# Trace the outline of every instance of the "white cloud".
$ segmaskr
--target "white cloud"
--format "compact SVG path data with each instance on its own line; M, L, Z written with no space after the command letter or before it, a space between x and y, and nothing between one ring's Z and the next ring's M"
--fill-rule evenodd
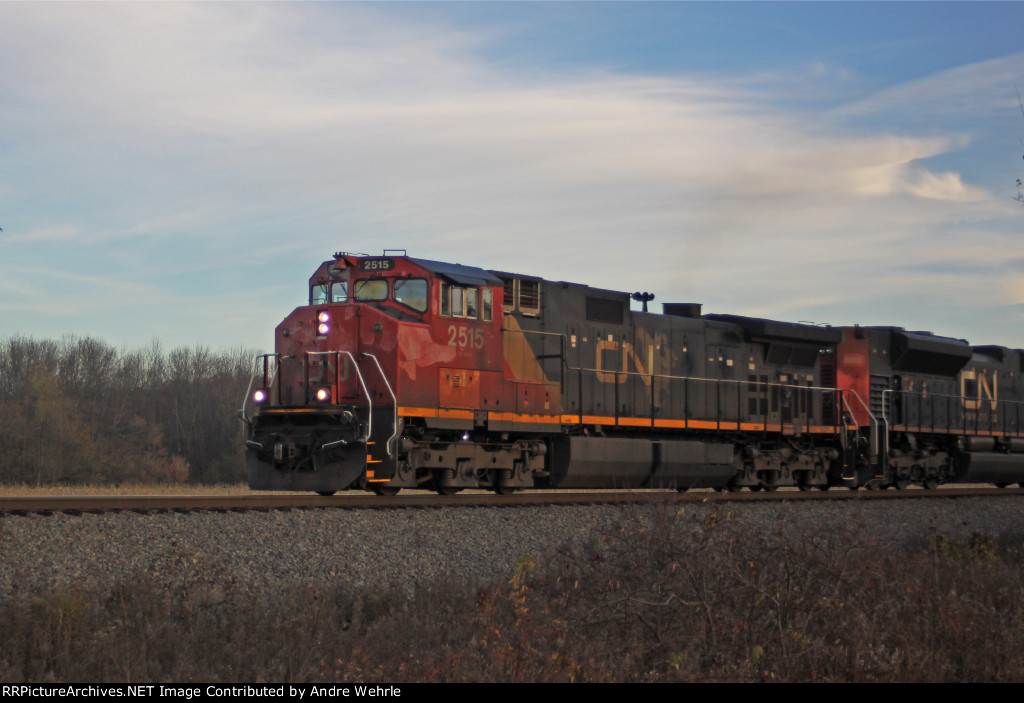
M960 174L951 172L933 173L923 170L913 170L907 183L907 190L918 197L925 198L963 202L977 202L985 199L987 195L982 189L965 185Z
M885 89L836 109L833 114L846 117L885 114L902 114L901 121L940 124L950 116L966 116L972 119L1014 106L1013 86L1020 81L1020 66L1024 54L1017 54L973 63L937 72L919 79Z
M1017 305L1024 305L1024 278L1018 276L1013 279L1003 284L1004 294L1010 304Z
M65 240L71 240L81 235L82 229L75 225L58 223L33 229L27 232L19 232L9 227L3 234L0 240L6 244L25 242L53 244Z

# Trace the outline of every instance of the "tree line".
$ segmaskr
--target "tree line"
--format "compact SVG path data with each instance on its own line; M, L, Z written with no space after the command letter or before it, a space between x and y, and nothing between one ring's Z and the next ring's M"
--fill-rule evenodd
M0 340L0 483L39 485L62 483L179 482L202 483L238 482L244 478L244 455L238 410L249 383L256 351L240 349L217 353L201 346L176 348L166 353L157 340L144 349L120 350L93 338L66 337L59 341L14 337Z

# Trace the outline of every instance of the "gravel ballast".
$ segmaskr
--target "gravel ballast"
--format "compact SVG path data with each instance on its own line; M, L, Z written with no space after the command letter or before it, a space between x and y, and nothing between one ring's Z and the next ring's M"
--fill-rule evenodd
M443 577L475 582L506 578L523 555L543 563L568 546L597 541L655 508L635 506L560 506L544 507L463 508L383 510L316 509L267 512L221 513L206 512L138 514L132 513L0 517L0 596L29 595L56 588L107 589L134 578L149 577L174 588L201 580L209 586L221 583L258 595L297 588L347 585L354 588L411 587ZM1019 496L985 498L772 503L686 504L660 509L702 526L710 511L718 511L738 527L789 540L805 539L810 535L895 546L918 543L938 535L961 540L978 533L1002 540L1024 535L1024 514Z

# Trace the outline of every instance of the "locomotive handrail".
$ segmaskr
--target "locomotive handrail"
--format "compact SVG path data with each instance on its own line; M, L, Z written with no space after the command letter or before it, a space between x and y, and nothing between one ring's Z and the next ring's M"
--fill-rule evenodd
M340 374L340 365L337 361L341 354L350 359L368 406L368 413L365 434L359 441L368 443L372 434L373 412L373 402L359 364L352 352L341 350L319 351L308 350L303 353L306 360L303 366L303 384L308 395L309 377L309 356L335 356L335 375ZM257 355L254 359L254 364L262 359L263 365L263 385L268 386L268 380L272 384L280 368L280 361L285 358L294 358L276 353ZM398 435L397 397L378 359L372 354L361 354L373 360L387 389L393 400L395 408L392 434L387 441L386 448L388 456L392 456L391 444ZM253 381L256 375L255 371L251 375L242 407L239 412L242 419L246 422L251 422L245 412L245 406L252 391ZM275 360L274 371L270 375L269 360L272 356ZM324 448L329 448L337 443L324 444ZM341 383L335 378L335 387Z
M245 408L251 394L253 381L257 372L253 371L250 375L249 381L242 405L239 411L239 415L244 422L250 425L250 420L245 412ZM268 387L267 379L268 373L268 357L274 357L278 363L281 354L277 353L270 353L258 355L253 359L254 366L261 358L263 361L263 383L264 387ZM275 362L275 369L270 381L271 386L280 364Z
M839 393L841 397L844 391L838 388L823 386L807 386L785 383L763 382L755 382L745 379L720 379L634 371L602 369L586 367L575 367L567 366L567 371L576 371L581 377L583 372L597 374L610 374L618 377L623 375L646 378L651 378L652 392L654 379L673 381L715 383L717 388L721 388L723 384L735 384L738 390L742 388L743 384L753 384L766 389L771 388L790 389L802 391L814 391L822 394L829 393ZM720 412L720 396L716 393L716 422L721 423ZM739 410L739 399L737 399L737 421L741 414ZM877 426L877 421L872 414L868 411L873 423ZM616 418L618 416L618 404L616 399ZM616 398L619 384L616 380ZM840 423L836 422L832 425L838 427Z
M246 414L245 409L251 393L253 381L256 375L256 371L254 369L250 374L250 378L248 384L247 389L243 397L243 401L239 410L239 416L246 424L250 424L250 420ZM255 367L256 360L260 358L258 355L253 361Z
M503 326L500 331L507 332L541 335L548 336L556 336L561 337L564 339L566 335L563 333L537 330L515 329Z
M875 456L881 456L878 437L883 434L879 430L879 422L868 406L855 390L851 389L840 390L840 396L844 405L846 405L847 411L853 418L853 410L846 397L847 393L853 396L860 404L863 411L867 413L871 421L873 431L872 434L872 449ZM886 441L885 453L887 454L887 433L885 433ZM885 420L883 406L883 421Z
M394 402L394 409L393 432L386 443L386 449L388 457L392 456L391 443L397 438L398 430L398 408L397 397L390 384L379 361L375 355L363 351L362 356L371 358L374 362Z
M582 371L596 373L650 377L671 380L702 381L718 383L753 384L761 385L761 382L755 382L744 379L720 379L686 376L680 376L656 373L619 370L600 369L585 367L567 367L571 371ZM829 392L843 390L838 388L822 386L807 386L769 382L763 385L770 387L788 388Z
M1013 419L1018 420L1016 432L1020 429L1019 420L1024 401L993 399L975 399L960 395L933 393L924 393L920 391L887 389L883 393L883 418L885 419L888 403L884 402L885 394L891 394L917 398L918 426L922 426L921 421L923 419L922 400L931 399L929 406L931 421L929 427L933 433L935 429L935 399L944 399L948 401L961 401L961 414L960 430L965 434L971 431L976 433L983 431L989 432L1000 431L1007 434L1008 413L1004 411L1008 407L1013 409ZM994 414L989 415L984 431L980 426L980 406L975 409L973 428L968 428L968 408L963 406L963 402L969 400L981 403L987 402L995 404ZM947 403L947 418L945 430L954 430L954 414L955 402ZM1001 405L1004 409L1002 413L997 412ZM908 423L905 419L901 424L906 427ZM948 408L951 403L954 408Z
M869 417L872 429L870 450L874 456L881 456L880 438L882 434L878 419L859 395L852 389L845 390L833 387L821 386L804 386L791 384L768 382L753 382L743 379L718 379L655 373L651 371L636 371L601 369L569 365L566 353L567 338L564 333L529 330L516 330L503 327L503 331L546 336L560 337L560 354L564 373L576 372L581 380L583 373L604 374L614 374L616 379L615 386L615 405L614 414L617 421L619 416L618 388L620 376L638 376L650 380L651 394L650 412L653 420L655 414L654 393L654 380L681 381L685 384L692 382L716 384L716 389L721 389L723 384L736 384L738 393L742 388L742 384L754 384L766 390L776 388L819 392L823 397L825 393L837 393L850 416L855 415L846 394L852 394ZM716 390L715 421L720 427L722 420L722 401L720 392ZM579 393L578 404L581 411L577 414L582 416L582 382L577 383ZM741 396L737 395L736 420L741 416L740 407ZM832 426L838 428L842 421L837 417ZM564 394L565 375L560 380ZM887 453L887 436L884 439ZM684 397L689 395L684 389Z
M515 333L560 337L560 352L559 357L552 355L539 358L561 358L564 371L568 373L575 372L581 377L584 372L598 374L612 374L616 375L615 392L615 417L618 418L618 378L623 375L649 378L652 392L651 413L653 418L654 410L653 396L654 388L654 379L689 382L702 382L720 384L737 384L737 389L741 390L743 384L753 383L766 389L775 388L815 391L822 393L830 392L839 394L851 415L852 411L842 389L823 386L803 386L794 384L753 382L743 379L718 379L655 373L651 371L635 371L602 369L570 366L566 354L567 336L563 333L534 330L512 329L503 326L502 331ZM874 429L873 449L878 455L878 420L855 391L850 390L867 413ZM716 423L721 424L721 401L720 394L716 392ZM740 398L737 396L737 419L741 414L739 410ZM560 380L563 392L565 380L564 375ZM580 382L578 391L582 394L582 386ZM582 396L578 402L582 410ZM838 419L832 426L839 427Z
M361 372L357 363L352 353L344 350L324 351L307 351L305 353L306 357L332 355L336 357L343 354L352 360L352 364L365 397L369 406L367 426L365 435L361 440L364 444L368 443L372 430L372 424L373 412L372 401ZM304 385L308 394L308 357L304 367ZM336 361L336 373L339 373L338 366ZM331 447L338 443L330 443ZM323 445L326 448L330 445Z
M503 325L500 331L504 332L536 335L558 337L560 342L558 355L539 355L535 358L539 360L557 358L562 361L562 371L569 371L574 370L568 364L566 356L567 342L567 338L564 333L535 330L514 329L506 327ZM560 392L564 394L565 390L565 373L560 373L559 384L560 382Z

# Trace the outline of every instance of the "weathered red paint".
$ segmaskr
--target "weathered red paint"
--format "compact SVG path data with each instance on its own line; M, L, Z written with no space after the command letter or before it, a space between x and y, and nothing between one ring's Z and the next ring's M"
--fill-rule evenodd
M517 390L504 359L502 347L502 286L478 286L479 292L490 287L493 303L490 321L437 314L443 277L405 257L389 257L389 271L359 271L359 257L344 255L322 264L310 279L310 285L329 279L329 270L344 271L350 294L358 282L368 279L387 279L391 286L397 279L420 278L429 281L428 309L421 314L394 301L326 303L297 308L276 329L276 350L283 357L301 357L307 350L347 352L359 362L367 388L373 401L392 402L385 383L365 354L376 356L401 407L510 410L526 406L530 411L557 412L561 402L551 400L551 387ZM337 377L330 385L334 399L358 399L361 395L358 380L350 367L351 361L344 353L338 357L339 371L328 359L328 374L318 372L309 376L309 389L331 382L330 373ZM304 376L301 362L282 360L279 382L283 384L283 404L304 403ZM316 315L323 310L331 316L327 335L318 335ZM472 379L469 385L459 385L465 379Z

